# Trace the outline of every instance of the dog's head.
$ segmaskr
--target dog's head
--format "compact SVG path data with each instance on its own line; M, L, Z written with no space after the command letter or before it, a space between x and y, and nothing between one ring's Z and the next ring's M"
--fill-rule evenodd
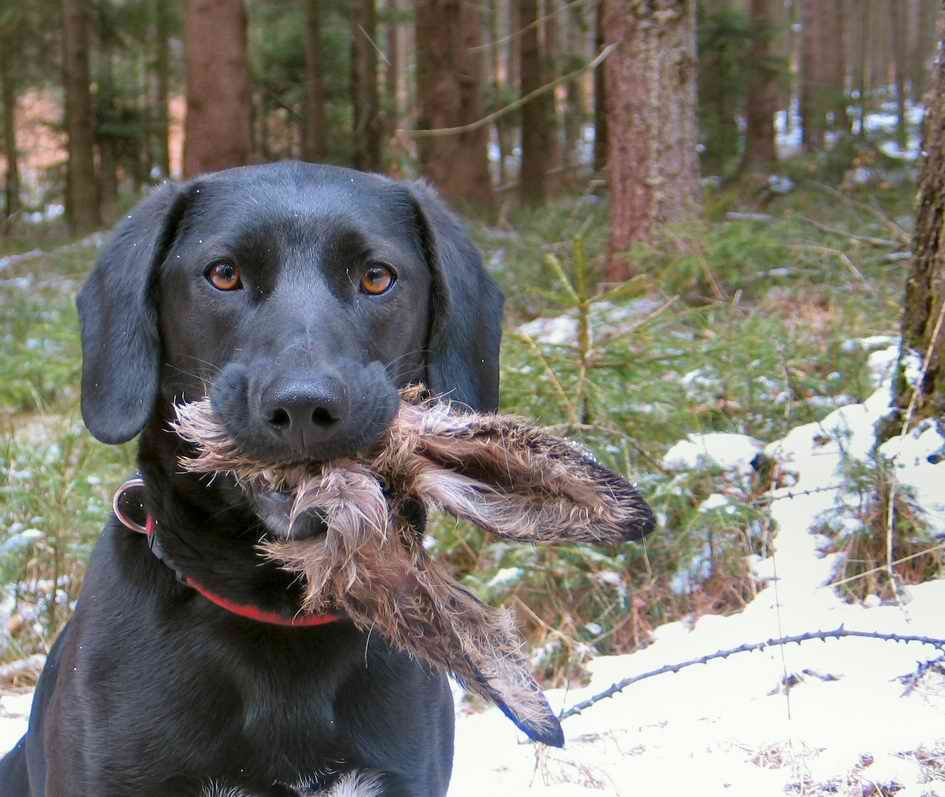
M110 444L128 441L150 423L164 424L174 401L201 399L207 393L228 430L248 455L276 461L322 460L355 454L379 438L398 409L398 389L414 381L480 411L495 409L498 402L498 361L502 297L462 227L428 187L338 168L294 162L234 169L159 188L122 222L78 298L83 348L82 413L95 437Z

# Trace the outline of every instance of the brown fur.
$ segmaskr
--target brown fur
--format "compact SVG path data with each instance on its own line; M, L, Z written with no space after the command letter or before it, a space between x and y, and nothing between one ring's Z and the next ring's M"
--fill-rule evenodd
M296 494L290 520L311 509L324 516L327 532L311 540L261 543L260 552L305 578L304 612L324 612L342 608L357 626L380 632L397 648L461 679L469 689L506 706L529 725L545 731L557 722L531 676L509 614L487 606L453 580L425 554L420 533L407 520L410 502L442 509L498 535L518 541L553 543L615 543L645 534L653 524L650 510L631 484L601 466L577 448L511 416L456 413L446 404L424 399L418 387L403 391L400 412L378 447L357 460L292 464L262 463L246 459L214 414L208 400L178 407L177 433L197 446L197 456L180 461L188 471L232 473L245 490L288 489Z

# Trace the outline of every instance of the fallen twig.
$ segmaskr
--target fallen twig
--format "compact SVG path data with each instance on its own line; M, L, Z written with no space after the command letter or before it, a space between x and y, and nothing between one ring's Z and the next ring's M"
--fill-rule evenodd
M801 220L824 232L868 244L872 246L895 249L902 245L900 241L856 234L848 231L826 225L809 217L801 216Z
M759 651L771 647L817 640L823 641L850 637L875 639L900 643L915 643L933 646L941 651L945 651L945 638L937 638L907 634L889 634L877 632L849 630L841 626L831 631L815 631L753 643L746 643L737 647L721 650L702 657L660 667L616 682L607 689L591 697L572 706L559 715L559 721L581 713L602 700L612 697L634 683L667 673L675 673L692 666L704 664L716 659L725 659L734 654Z

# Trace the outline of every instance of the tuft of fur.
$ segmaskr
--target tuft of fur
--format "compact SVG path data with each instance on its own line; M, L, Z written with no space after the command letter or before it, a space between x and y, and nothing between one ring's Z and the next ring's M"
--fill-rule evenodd
M654 525L651 511L632 485L594 461L588 454L517 417L456 412L449 404L426 399L419 387L402 391L399 413L377 446L356 459L288 464L258 462L244 455L206 400L178 407L174 431L196 447L196 457L180 459L183 468L197 473L230 473L246 491L289 490L294 496L289 525L304 512L315 511L325 520L326 533L312 539L261 543L259 552L305 580L303 611L316 613L343 610L359 628L380 631L394 647L460 679L467 688L496 703L530 736L555 743L560 741L560 725L530 673L510 614L485 605L430 560L422 545L422 530L410 525L418 507L444 510L502 537L523 542L558 543L616 543L645 536Z

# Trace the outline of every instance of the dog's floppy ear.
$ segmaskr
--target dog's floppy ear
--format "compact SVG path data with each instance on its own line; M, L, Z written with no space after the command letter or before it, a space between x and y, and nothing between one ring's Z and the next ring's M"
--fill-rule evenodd
M434 279L433 315L429 332L427 368L427 386L434 395L441 395L479 411L495 411L498 406L499 360L503 299L502 293L483 267L481 256L459 221L448 210L432 188L422 182L413 182L409 187L419 207L421 218L421 234Z
M117 444L131 439L144 427L152 411L158 392L160 344L153 292L158 269L171 242L184 206L185 192L178 185L166 183L141 203L122 222L100 256L94 270L78 295L77 304L81 325L83 361L81 407L84 420L91 433L101 442Z

